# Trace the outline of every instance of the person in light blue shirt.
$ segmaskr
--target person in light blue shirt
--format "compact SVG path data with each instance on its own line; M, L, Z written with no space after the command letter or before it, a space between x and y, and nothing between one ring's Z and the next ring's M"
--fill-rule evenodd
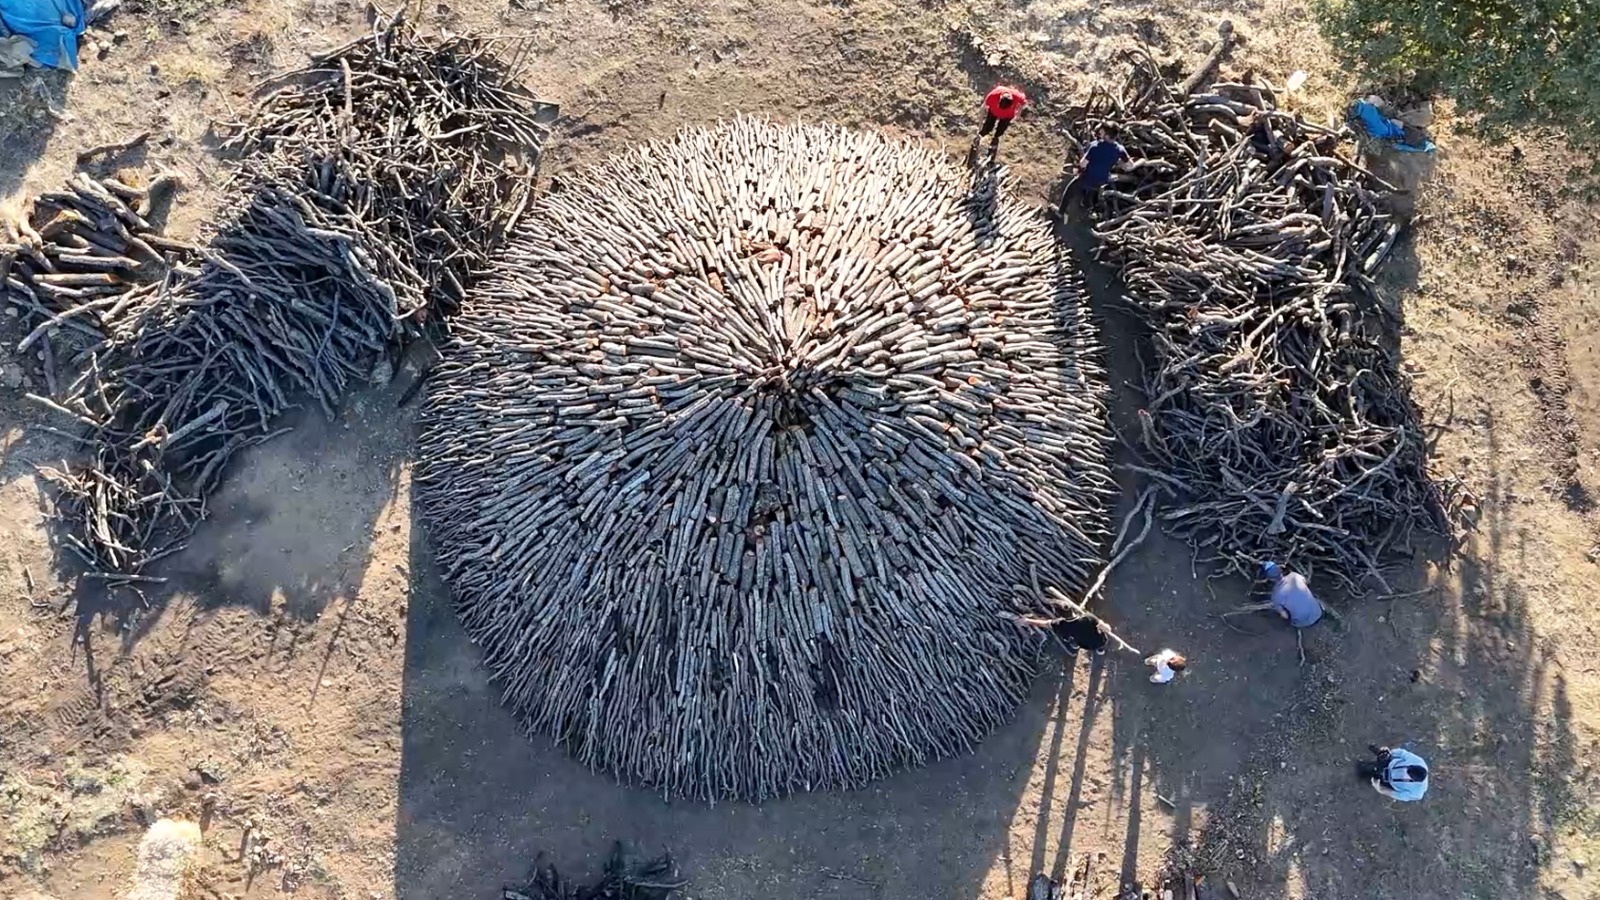
M1277 563L1268 561L1262 565L1262 573L1271 585L1271 606L1295 628L1305 628L1315 624L1322 618L1324 607L1311 591L1305 577L1296 572L1285 573Z
M1428 790L1429 771L1426 762L1419 755L1403 748L1392 748L1368 745L1375 756L1375 761L1357 763L1358 774L1369 781L1378 792L1397 801L1410 802L1421 800Z

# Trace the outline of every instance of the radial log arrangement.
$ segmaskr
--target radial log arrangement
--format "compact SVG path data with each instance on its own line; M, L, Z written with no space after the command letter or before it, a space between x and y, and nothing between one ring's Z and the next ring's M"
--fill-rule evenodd
M1005 616L1038 604L1041 586L1078 591L1097 564L1109 491L1103 377L1077 277L1055 250L1046 222L1010 199L995 172L975 179L927 150L843 130L745 121L646 146L601 166L540 201L460 315L455 344L435 376L424 425L420 505L466 626L530 730L553 735L583 762L674 795L760 798L801 790L856 786L897 768L964 751L1013 712L1035 671L1038 639Z

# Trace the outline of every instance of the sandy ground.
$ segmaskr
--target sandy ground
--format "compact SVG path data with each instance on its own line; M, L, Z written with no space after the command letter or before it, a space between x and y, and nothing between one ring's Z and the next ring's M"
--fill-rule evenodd
M1292 636L1264 619L1233 632L1214 617L1248 589L1193 569L1187 547L1153 536L1111 580L1106 612L1138 643L1186 651L1193 674L1163 689L1147 684L1136 659L1111 656L1048 672L1018 716L969 757L938 763L851 794L802 796L761 806L674 804L583 770L542 739L521 735L454 618L410 509L410 412L394 406L415 370L354 397L337 422L315 417L239 462L195 544L168 567L174 588L139 608L113 604L57 564L37 467L67 453L20 395L39 381L35 360L0 358L0 896L113 899L126 883L143 826L162 815L190 815L205 827L204 898L493 898L543 851L580 873L592 870L615 838L676 851L701 898L1019 898L1032 870L1087 873L1086 898L1105 898L1190 861L1248 898L1596 898L1600 857L1600 678L1594 591L1600 425L1600 288L1593 260L1598 213L1558 190L1569 160L1531 139L1521 148L1481 146L1444 118L1438 166L1419 191L1420 223L1389 270L1387 288L1406 316L1405 352L1437 434L1441 464L1464 475L1481 499L1470 544L1456 558L1427 546L1391 580L1402 598L1337 597L1345 625L1317 627L1300 666ZM1173 58L1196 60L1220 17L1231 17L1246 39L1236 57L1280 78L1295 67L1313 72L1305 105L1321 115L1349 88L1293 0L1248 3L805 0L793 3L554 0L459 0L422 6L426 23L531 35L533 86L563 107L544 173L558 178L635 141L742 112L874 127L964 150L980 89L1001 77L1024 84L1039 105L1002 148L1025 194L1044 199L1060 163L1055 118L1120 51L1141 40ZM119 163L177 169L190 184L171 220L178 234L203 230L223 174L209 125L247 103L250 84L364 28L365 9L345 0L134 0L94 36L81 73L0 84L0 201L58 183L81 149L151 129L151 145ZM1369 742L1410 742L1435 764L1435 785L1425 804L1392 805L1352 779L1350 763ZM1117 305L1115 281L1086 262L1106 329L1119 425L1134 411L1133 325ZM1077 230L1062 235L1082 257L1089 245Z

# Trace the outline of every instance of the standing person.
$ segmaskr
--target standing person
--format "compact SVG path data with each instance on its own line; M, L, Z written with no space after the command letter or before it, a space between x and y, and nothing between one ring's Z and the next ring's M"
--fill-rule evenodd
M1375 761L1358 761L1357 770L1360 777L1367 779L1378 792L1397 801L1410 802L1422 799L1427 792L1429 772L1426 762L1418 755L1403 748L1392 748L1369 745L1369 750L1375 755Z
M1162 684L1170 682L1176 677L1177 673L1185 670L1187 666L1185 657L1170 649L1164 649L1158 653L1144 660L1145 664L1153 667L1155 671L1148 679L1153 683Z
M997 152L998 142L1016 116L1027 106L1028 100L1025 93L1019 88L1006 85L997 85L982 100L986 111L985 119L978 136L974 140L969 155L969 164L975 160L977 149L982 137L992 134L988 158L993 159Z
M1305 577L1297 573L1285 573L1277 563L1269 561L1263 564L1262 573L1271 585L1271 607L1294 628L1305 628L1317 623L1323 615L1323 606L1311 591Z
M1064 219L1073 196L1081 197L1086 206L1110 180L1114 167L1129 157L1123 145L1119 143L1120 129L1116 124L1106 123L1096 130L1096 139L1086 147L1077 164L1077 174L1063 191L1060 207L1061 215Z

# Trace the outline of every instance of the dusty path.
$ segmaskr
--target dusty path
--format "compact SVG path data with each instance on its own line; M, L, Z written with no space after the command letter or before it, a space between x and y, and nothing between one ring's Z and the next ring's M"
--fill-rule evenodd
M1395 589L1429 592L1391 601L1340 597L1348 630L1318 627L1300 668L1291 637L1264 620L1237 634L1212 617L1247 586L1195 577L1187 548L1154 535L1111 580L1106 609L1140 645L1180 647L1196 664L1190 677L1158 690L1133 660L1110 657L1042 678L1025 709L972 756L908 772L859 793L800 797L759 807L675 805L584 771L543 740L521 736L454 620L409 509L410 414L393 408L411 373L359 396L335 423L309 416L298 431L242 460L195 546L171 564L175 589L141 610L77 617L104 605L58 577L33 466L58 460L68 449L27 427L23 360L0 360L0 896L41 888L62 899L117 897L145 820L185 812L206 824L208 897L490 898L544 849L579 869L596 863L616 837L677 851L703 899L1019 897L1031 870L1088 871L1097 898L1158 872L1170 856L1197 858L1252 898L1590 898L1598 888L1584 865L1599 859L1600 670L1588 658L1600 619L1590 601L1600 395L1593 237L1600 218L1553 192L1565 161L1530 145L1521 161L1446 131L1439 168L1421 200L1427 219L1390 274L1425 407L1441 426L1441 457L1466 475L1484 500L1472 548L1446 571L1420 558ZM536 39L534 84L564 107L547 174L556 177L638 140L743 111L872 126L964 149L977 87L1002 76L1022 82L1043 113L1011 132L1004 152L1029 194L1043 198L1060 161L1048 114L1134 39L1192 58L1222 9L1160 0L1095 7L1067 2L808 2L795 4L464 0L427 9L435 24L528 29ZM147 157L189 178L173 228L199 228L222 170L208 151L207 122L242 104L247 84L363 27L360 7L342 0L182 2L169 12L131 2L73 82L51 77L0 92L0 197L60 180L79 148L154 129ZM1298 2L1227 9L1248 40L1240 54L1276 72L1303 66L1334 96ZM1348 762L1372 741L1413 740L1439 771L1434 793L1419 807L1391 806L1351 779ZM1090 270L1116 382L1133 380L1132 330L1104 273ZM1116 413L1124 426L1138 395L1121 387Z

